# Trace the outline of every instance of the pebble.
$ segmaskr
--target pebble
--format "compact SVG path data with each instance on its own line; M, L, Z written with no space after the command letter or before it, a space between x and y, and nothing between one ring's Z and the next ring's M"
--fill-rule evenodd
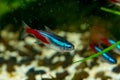
M18 62L18 65L22 65L23 64L27 65L32 64L30 63L34 60L31 58L26 56L22 58L21 61Z
M36 40L35 38L31 37L30 38L29 36L25 38L25 43L29 45L31 45L35 44Z
M106 74L102 71L97 73L96 72L95 78L98 78L104 76Z
M71 53L64 53L65 59L66 59L63 63L62 67L65 68L71 65L73 60L73 56L71 55L69 54Z
M111 70L113 71L113 72L117 74L120 73L120 64L119 64Z
M77 66L76 65L76 70L82 69L82 70L86 68L87 67L87 63L86 62L82 62L82 63Z
M74 75L73 79L71 80L82 80L88 77L89 75L87 72L83 71L79 72L76 72Z
M6 49L5 45L2 43L0 43L0 52L4 52Z
M6 62L4 58L2 57L0 57L0 67Z
M50 70L54 70L61 66L62 65L64 65L63 62L59 61L60 62L57 62L53 64L50 66Z
M64 56L60 56L60 61L65 61L65 57Z
M26 74L28 77L28 79L26 80L35 80L35 74L31 72L29 72Z
M99 65L96 58L95 58L90 62L88 67L91 69L95 66L98 66Z
M42 70L38 71L34 71L36 70L32 67L33 68L30 68L26 74L28 76L28 80L35 80L35 75L40 74L45 74L45 71Z
M7 70L8 72L12 72L15 71L14 67L17 63L16 58L14 57L10 57L10 59L6 60Z
M35 71L35 74L45 74L47 73L43 70L39 70Z
M101 78L101 80L109 80L113 79L109 76L106 76L104 72L102 71L97 73L96 72L95 78L98 79L96 78Z
M55 63L59 61L60 60L59 57L58 58L57 56L53 58L52 63Z
M70 74L66 71L60 73L56 73L56 76L58 80L64 80L67 75L68 75Z

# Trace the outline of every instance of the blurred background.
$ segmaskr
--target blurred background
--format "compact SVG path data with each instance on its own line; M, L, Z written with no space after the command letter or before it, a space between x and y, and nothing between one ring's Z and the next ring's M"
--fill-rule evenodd
M10 1L8 0L1 0L0 3L0 29L6 28L5 27L9 24L11 24L14 28L15 29L19 29L21 25L21 21L24 21L32 27L38 29L42 29L44 25L48 26L53 29L60 29L68 31L74 31L81 32L87 30L90 25L104 25L115 37L120 38L118 37L119 35L115 32L120 32L118 28L119 28L119 16L108 12L106 12L100 9L102 7L106 7L110 9L117 10L119 10L119 7L109 0L71 0L67 1L63 0L58 1L54 0L19 0L21 1L15 0ZM88 24L89 26L85 27L83 29L82 24ZM114 29L112 28L115 27Z

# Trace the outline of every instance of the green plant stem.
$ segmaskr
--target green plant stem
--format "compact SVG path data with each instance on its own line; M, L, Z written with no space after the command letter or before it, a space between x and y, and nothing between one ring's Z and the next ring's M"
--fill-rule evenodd
M120 11L116 11L108 8L102 7L100 9L107 12L112 13L118 15L120 15Z
M120 41L117 42L109 47L100 52L96 53L95 54L90 56L91 57L84 58L84 59L73 62L74 63L80 62L84 62L88 60L93 59L93 58L98 56L104 53L109 51L113 48L117 46L119 43L120 45Z

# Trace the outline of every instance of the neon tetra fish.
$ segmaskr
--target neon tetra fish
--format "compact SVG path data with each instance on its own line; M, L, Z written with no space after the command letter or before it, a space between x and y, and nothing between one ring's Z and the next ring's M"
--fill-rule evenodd
M108 35L109 35L108 31L107 31L101 26L97 27L99 26L93 26L90 30L90 35L91 33L90 38L90 43L89 47L95 52L101 52L102 50L103 48L104 50L104 44L106 46L110 46L115 43L114 40L110 39L108 39ZM103 53L102 56L104 59L110 63L114 64L118 62L117 61L113 56L108 53Z
M109 0L110 2L116 5L120 6L120 0Z
M104 59L106 61L109 63L116 64L117 62L117 60L112 56L108 53L106 53L108 52L104 53L101 55ZM103 50L101 49L97 46L94 45L90 45L90 47L93 51L97 53L97 52L101 52Z
M34 36L40 41L47 46L51 48L60 52L68 52L74 49L74 45L70 42L59 36L50 31L49 32L47 27L47 31L38 30L30 28L27 24L23 22L23 27L24 25L25 31L26 33L31 34Z
M116 41L112 39L102 39L102 42L108 46L110 46L116 43ZM111 49L116 53L120 55L120 45L117 45L116 48Z

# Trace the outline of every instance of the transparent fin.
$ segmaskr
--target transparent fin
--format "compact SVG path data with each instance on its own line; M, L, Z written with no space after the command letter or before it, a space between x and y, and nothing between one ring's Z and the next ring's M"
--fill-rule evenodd
M45 27L46 31L52 33L53 33L51 29L46 26Z
M26 29L30 27L23 21L22 22L22 28L20 32L19 39L22 40L27 36L29 35L26 33Z

